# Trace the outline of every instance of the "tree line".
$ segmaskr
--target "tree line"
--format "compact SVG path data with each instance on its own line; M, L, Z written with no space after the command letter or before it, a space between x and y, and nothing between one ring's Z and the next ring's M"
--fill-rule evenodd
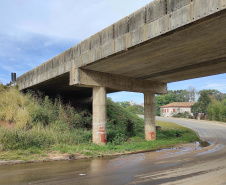
M155 99L156 103L155 112L156 110L156 116L160 116L160 108L158 107L174 102L195 102L198 96L198 93L196 89L190 86L188 90L168 90L167 94L161 95L157 95Z
M210 90L205 90L199 91L200 96L199 96L198 100L195 104L191 106L191 110L194 116L194 118L197 118L199 113L203 113L201 115L203 119L207 119L211 120L220 121L226 122L226 94L220 92L220 91L213 89L208 89Z
M195 120L198 116L200 112L201 114L203 119L207 119L211 120L220 121L226 122L226 94L219 91L215 89L210 89L198 91L194 88L191 87L187 90L182 90L168 91L168 93L164 95L160 95L156 96L156 115L160 117L160 108L158 107L174 102L196 102L195 104L191 106L191 112L193 113Z
M214 89L210 89L198 91L195 88L191 87L187 90L170 90L166 93L168 94L160 95L156 95L155 99L156 103L155 104L155 108L156 116L160 116L160 106L161 106L174 102L195 102L195 104L191 106L191 110L193 114L195 119L198 117L199 113L201 113L203 119L206 119L226 122L226 94ZM117 103L135 114L143 114L144 112L144 108L140 105L134 104L136 105L130 105L130 101L125 101L121 102L117 102ZM187 114L183 115L187 117Z

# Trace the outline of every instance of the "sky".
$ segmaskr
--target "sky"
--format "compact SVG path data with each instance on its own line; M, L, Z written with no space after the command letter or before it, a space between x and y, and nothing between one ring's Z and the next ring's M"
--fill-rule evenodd
M82 0L84 1L75 0L0 0L0 82L4 84L10 82L11 76L11 72L15 72L19 76L69 48L117 21L126 16L150 2L152 0ZM178 82L168 84L168 90L187 89L192 86L198 90L207 89L216 89L226 94L226 74L212 76ZM132 100L137 103L143 103L143 95L139 93L120 92L107 95L115 101L127 101Z

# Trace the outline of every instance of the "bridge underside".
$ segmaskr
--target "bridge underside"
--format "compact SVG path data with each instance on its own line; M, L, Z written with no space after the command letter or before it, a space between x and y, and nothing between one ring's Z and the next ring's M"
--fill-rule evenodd
M166 83L189 79L223 73L226 73L226 25L226 11L222 11L210 16L160 36L124 51L119 54L108 57L94 63L89 64L81 68L94 71L101 72L105 74L111 74L128 77L139 79ZM77 101L91 101L90 97L92 97L92 88L79 85L69 85L70 72L66 73L33 86L32 89L42 91L51 96L58 94L71 100L79 97ZM116 92L120 90L107 88L107 93Z
M106 124L107 120L106 105L106 93L121 91L142 92L144 95L145 138L150 141L156 139L155 116L155 94L162 94L167 92L167 83L212 75L226 73L226 0L155 0L146 6L80 43L18 78L19 89L22 90L30 89L43 91L52 96L59 93L66 101L75 102L93 102L93 142L102 145L106 145Z
M74 86L69 85L70 73L68 72L69 73L62 74L62 75L33 86L29 90L44 92L47 95L54 98L59 95L62 97L65 102L69 102L75 105L76 105L76 103L86 103L91 103L92 101L92 88L88 87ZM107 93L112 93L117 91L115 90L109 89L108 88ZM24 91L28 90L29 89L25 89Z
M218 13L187 25L153 39L147 43L143 43L121 53L88 65L82 68L86 69L125 76L166 83L201 77L223 73L226 73L226 11L222 11Z

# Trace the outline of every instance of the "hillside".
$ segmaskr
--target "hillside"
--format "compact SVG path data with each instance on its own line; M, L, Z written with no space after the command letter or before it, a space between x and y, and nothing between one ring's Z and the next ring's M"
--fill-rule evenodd
M0 145L1 147L0 158L5 159L18 159L29 160L35 158L49 158L51 153L64 153L76 155L91 156L116 153L120 152L155 149L172 146L178 143L184 143L198 140L196 134L192 131L186 128L170 123L158 122L162 127L162 131L157 132L157 141L149 142L144 140L144 120L138 117L118 104L109 99L107 109L108 118L107 123L107 138L108 142L107 146L98 146L92 143L92 118L91 111L87 108L73 108L70 104L64 105L62 99L51 100L49 97L39 93L30 92L26 94L19 92L16 88L12 87L7 89L3 86L0 86L0 120L1 124L0 131Z

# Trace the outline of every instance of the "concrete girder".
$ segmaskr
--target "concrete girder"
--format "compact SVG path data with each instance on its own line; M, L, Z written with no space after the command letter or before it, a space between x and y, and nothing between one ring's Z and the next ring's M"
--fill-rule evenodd
M166 83L162 83L144 80L128 77L117 75L105 73L94 71L75 68L71 71L70 76L70 85L73 85L85 87L105 87L111 89L124 91L139 92L144 92L149 91L158 94L163 94L167 93L167 85Z

